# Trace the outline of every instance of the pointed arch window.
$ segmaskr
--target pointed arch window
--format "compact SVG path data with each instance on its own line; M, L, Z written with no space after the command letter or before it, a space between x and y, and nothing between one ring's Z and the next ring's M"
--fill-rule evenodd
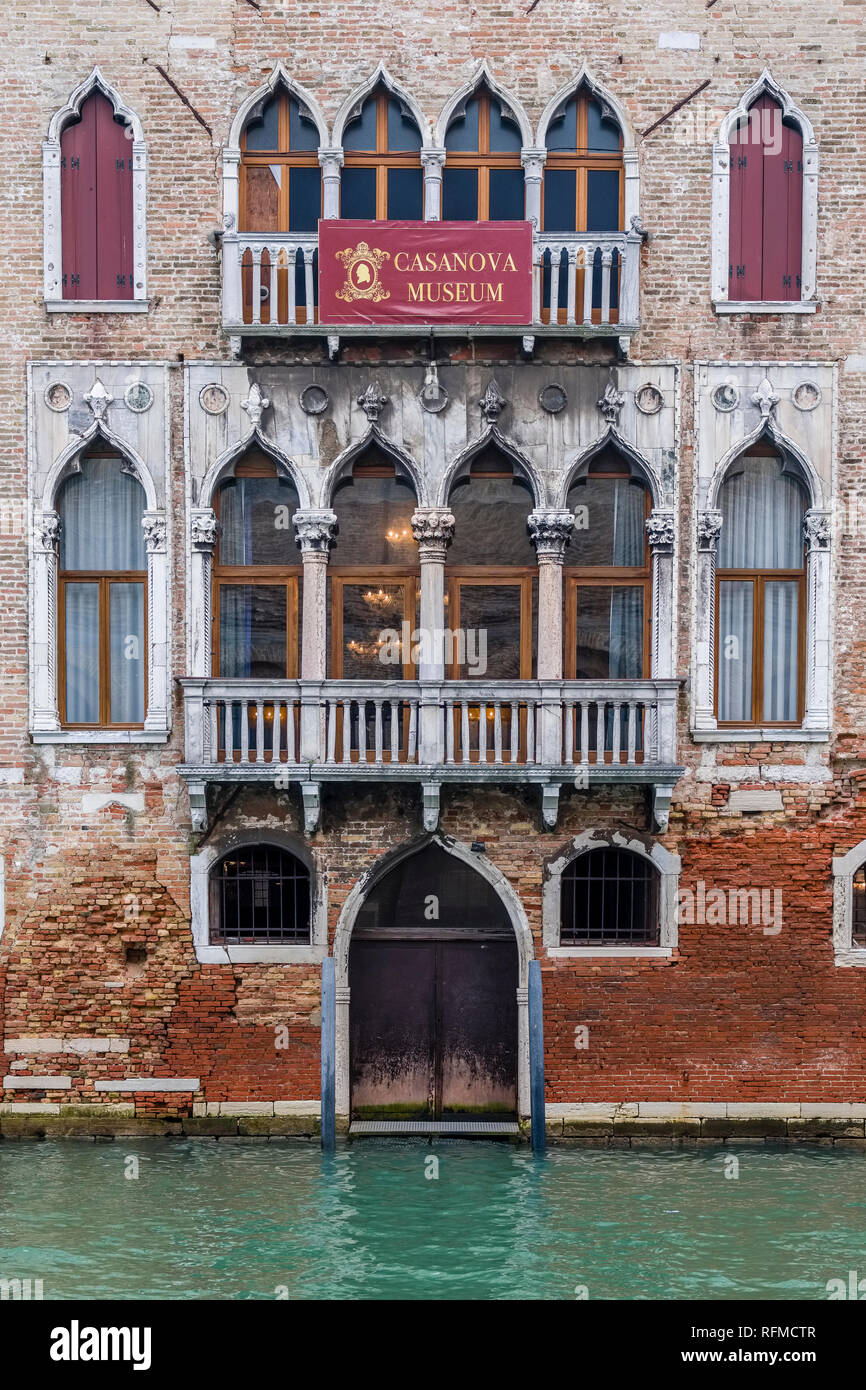
M59 597L60 722L70 728L142 728L147 704L147 562L141 521L146 503L143 487L124 467L119 455L93 454L82 458L80 470L65 480L56 503L60 522Z
M766 91L752 104L746 116L736 122L730 142L729 299L751 301L799 301L802 297L804 155L802 133L783 113L781 105Z
M730 469L720 490L719 503L723 518L716 557L716 705L719 725L797 725L804 714L806 607L805 560L803 525L806 502L802 484L784 467L782 458L769 446L757 445Z
M345 219L377 220L421 220L423 216L423 172L420 158L422 135L415 119L406 106L383 86L379 87L354 110L344 128L342 143L344 158L340 187L340 216Z
M522 140L519 124L507 104L482 85L453 116L445 135L446 163L443 171L442 194L442 220L475 221L523 220L525 212L525 181L521 158Z

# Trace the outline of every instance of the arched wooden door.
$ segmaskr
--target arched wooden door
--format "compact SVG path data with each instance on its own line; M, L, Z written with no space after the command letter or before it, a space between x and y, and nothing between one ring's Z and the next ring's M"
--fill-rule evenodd
M518 954L514 931L503 904L486 879L437 845L431 845L397 865L375 888L360 911L354 930L349 954L352 1114L359 1117L417 1118L422 1117L512 1115L517 1111L517 1012Z

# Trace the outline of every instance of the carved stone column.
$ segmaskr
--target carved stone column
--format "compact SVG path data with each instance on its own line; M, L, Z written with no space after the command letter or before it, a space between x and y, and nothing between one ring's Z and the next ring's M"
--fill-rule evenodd
M169 724L169 693L170 637L169 632L167 526L164 510L144 511L141 524L144 534L147 563L148 629L147 633L148 695L144 727L147 732L161 733L167 731Z
M574 525L574 515L568 510L536 510L529 514L528 526L537 553L539 574L538 607L538 681L542 683L541 700L537 738L542 763L556 765L562 763L562 714L561 689L558 684L546 691L543 682L561 682L563 670L563 581L562 574L565 550ZM555 825L555 808L559 786L549 789L544 818L546 826Z
M829 618L830 606L829 589L830 579L831 516L829 512L810 508L804 516L804 534L806 545L807 634L806 643L806 696L803 729L828 730L830 726L830 691L831 659Z
M336 514L330 509L296 511L294 522L303 565L303 591L301 681L320 682L327 676L327 569L330 546L337 523ZM324 737L324 713L317 689L304 688L302 695L300 740L302 761L313 762L323 757ZM311 816L305 820L309 828Z
M418 677L422 680L441 680L445 678L444 626L444 572L447 549L453 538L455 519L447 507L432 507L415 510L412 517L413 534L418 545L421 574L421 588L419 626L422 636Z
M219 532L219 524L213 508L192 508L190 518L191 572L190 579L190 604L191 612L189 666L189 675L207 679L212 673L212 614L211 607L213 554Z
M524 147L521 152L521 161L524 169L525 185L525 219L531 222L535 233L539 231L541 224L541 195L543 175L547 154L546 148Z
M33 585L34 591L32 660L34 669L34 692L33 731L52 732L59 730L57 667L57 570L61 523L57 511L47 510L38 512L33 539Z
M339 218L340 213L340 173L344 158L342 149L338 147L332 148L320 147L318 154L319 162L322 169L323 191L323 219Z
M652 558L652 640L651 671L653 677L666 678L674 676L676 660L676 643L673 623L674 579L673 559L675 535L674 513L671 509L654 508L645 524Z
M698 514L697 593L697 622L696 626L694 726L696 730L714 731L717 727L714 705L715 629L715 561L717 540L722 526L722 511L708 508Z
M442 172L446 157L445 148L436 148L421 149L421 157L424 173L424 220L431 221L441 220L441 198Z

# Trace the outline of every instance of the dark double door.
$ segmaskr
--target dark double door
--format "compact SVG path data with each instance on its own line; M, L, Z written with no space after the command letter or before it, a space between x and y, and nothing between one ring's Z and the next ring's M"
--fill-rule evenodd
M516 1113L517 1037L517 952L514 937L443 934L417 939L360 936L353 942L350 955L350 990L352 1111L356 1115L408 1118Z

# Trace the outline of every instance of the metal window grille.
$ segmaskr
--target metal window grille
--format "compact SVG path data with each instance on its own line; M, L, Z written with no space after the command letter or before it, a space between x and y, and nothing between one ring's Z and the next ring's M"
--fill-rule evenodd
M857 946L866 946L866 867L860 867L853 875L852 934L853 944Z
M266 845L240 849L223 857L215 871L218 908L216 930L212 938L218 944L308 944L311 939L310 906L310 875L305 866L291 854L279 847Z
M652 865L646 860L630 852L612 848L598 848L580 856L567 867L562 878L560 939L563 945L614 945L636 943L655 946L659 941L658 904L658 877Z

